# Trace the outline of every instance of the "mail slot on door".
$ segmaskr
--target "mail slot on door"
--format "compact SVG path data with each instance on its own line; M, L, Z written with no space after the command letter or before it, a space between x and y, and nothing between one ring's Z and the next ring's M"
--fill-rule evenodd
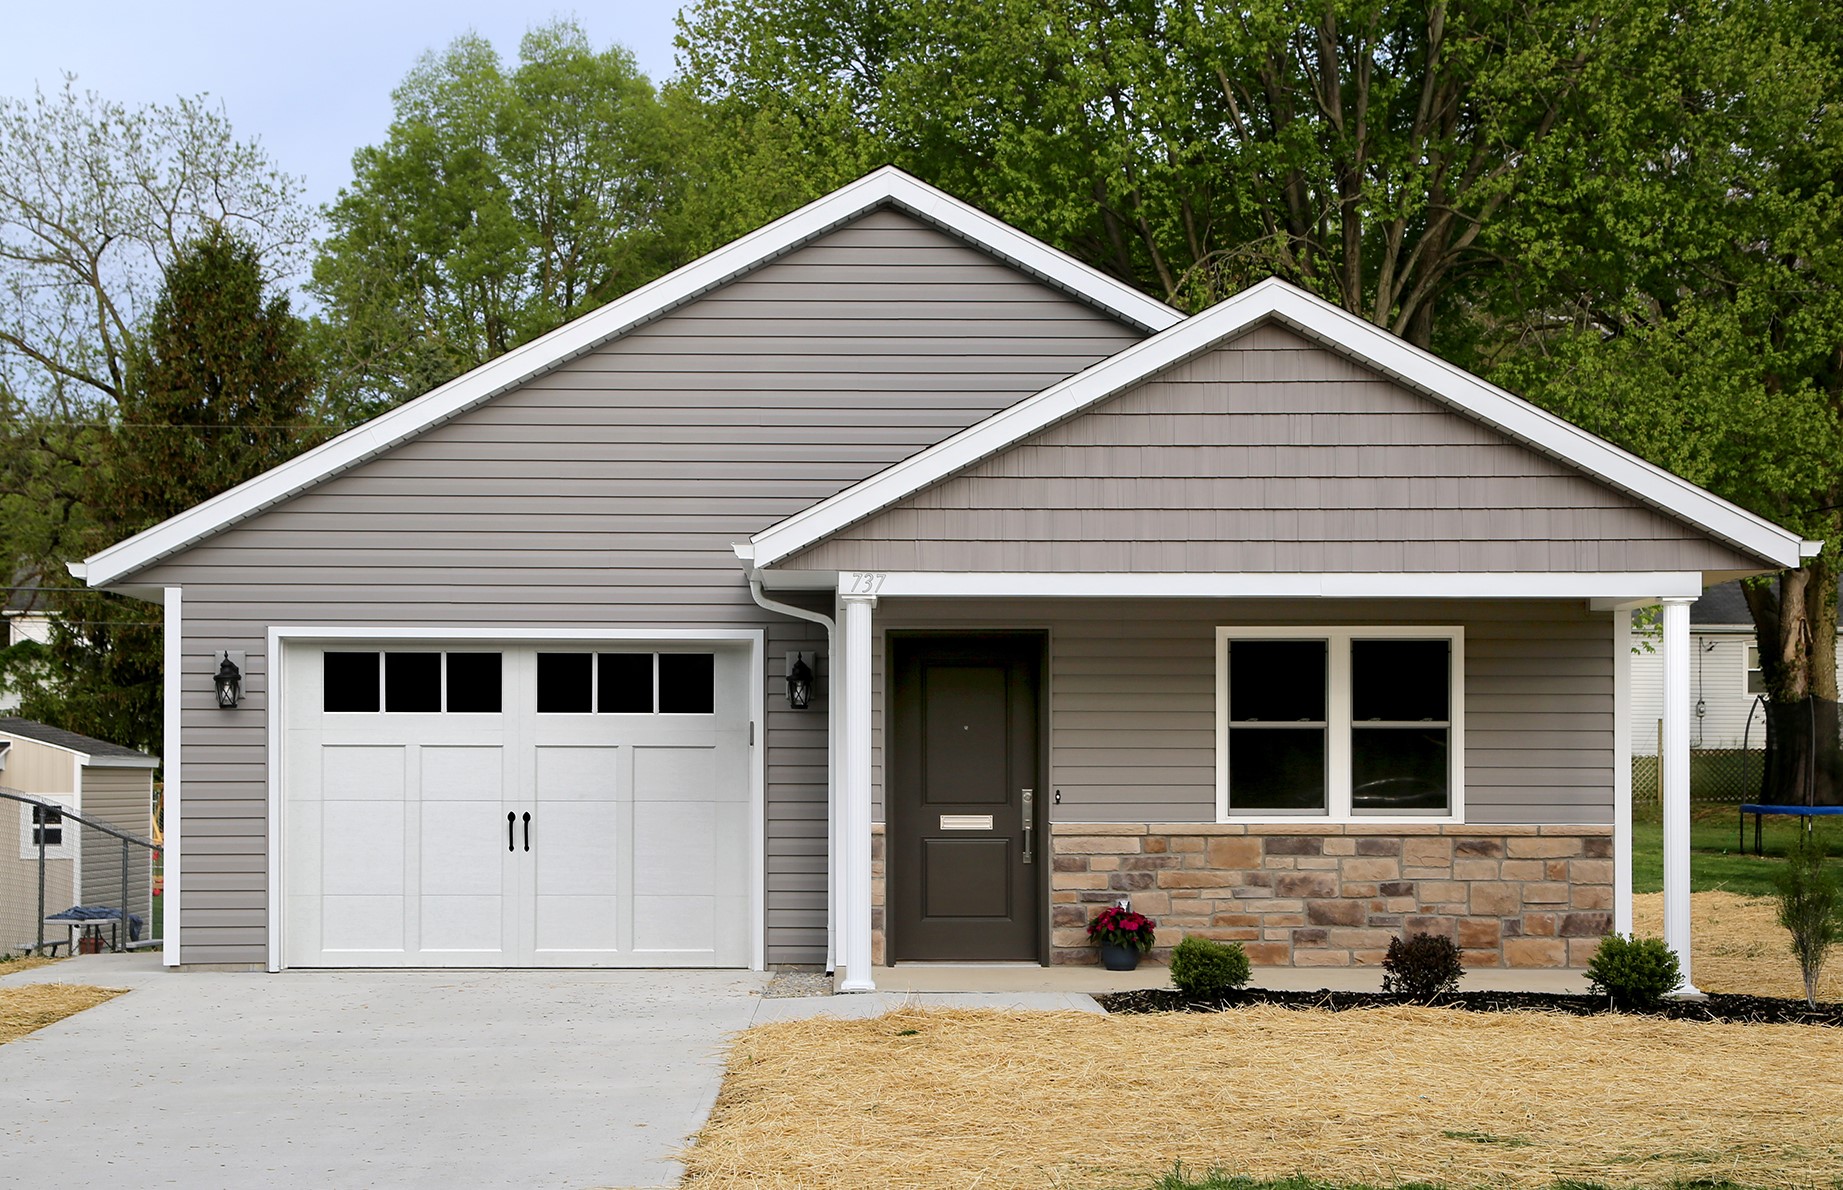
M940 815L940 829L945 831L954 830L981 830L988 831L993 829L993 815Z

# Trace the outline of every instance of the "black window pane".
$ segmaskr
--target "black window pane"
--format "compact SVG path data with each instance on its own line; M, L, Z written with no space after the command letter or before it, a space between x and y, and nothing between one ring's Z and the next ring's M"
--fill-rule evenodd
M1229 800L1232 813L1259 810L1325 810L1325 730L1316 729L1233 728L1229 733Z
M1353 720L1416 721L1422 720L1445 721L1449 719L1449 645L1448 641L1382 640L1356 640L1351 643Z
M1408 811L1445 811L1449 809L1448 788L1449 756L1447 729L1397 728L1357 728L1352 730L1352 805L1355 812L1386 813Z
M630 714L651 714L654 709L654 694L653 653L602 653L598 656L599 674L599 711L603 713Z
M587 653L556 654L540 652L537 656L537 709L539 713L588 713L592 711L592 655Z
M714 712L714 654L707 653L659 654L659 709L661 713L688 714L708 714Z
M1231 641L1229 651L1229 703L1232 720L1278 722L1326 720L1327 644L1323 641Z
M437 653L392 653L385 653L385 708L388 712L411 713L439 712L441 708L441 655Z
M493 653L450 653L446 655L446 710L452 713L499 713L502 709L502 654Z
M379 654L375 652L330 652L323 653L323 710L327 712L376 712L380 709Z

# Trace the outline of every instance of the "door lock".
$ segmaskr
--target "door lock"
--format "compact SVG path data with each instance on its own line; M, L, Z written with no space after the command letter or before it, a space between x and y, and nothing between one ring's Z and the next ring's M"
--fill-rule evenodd
M1032 832L1034 817L1034 789L1025 788L1021 792L1023 835L1022 863L1029 865L1034 862L1032 847Z

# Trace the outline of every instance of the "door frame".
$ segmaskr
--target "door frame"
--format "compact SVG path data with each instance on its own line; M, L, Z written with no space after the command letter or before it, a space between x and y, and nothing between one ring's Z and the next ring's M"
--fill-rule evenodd
M891 875L898 824L888 773L895 756L895 652L898 642L909 640L945 641L999 639L1030 642L1037 649L1037 757L1039 776L1037 821L1032 824L1042 842L1034 875L1039 907L1034 933L1037 965L1050 966L1051 874L1053 867L1051 824L1054 792L1050 766L1049 743L1051 737L1050 682L1051 630L1045 626L964 626L948 627L886 627L881 660L884 679L880 700L885 745L881 786L884 834L884 944L886 965L893 965L897 939L896 888Z
M750 678L747 703L751 729L749 780L751 970L765 970L766 915L765 810L765 628L598 628L562 626L551 628L271 626L267 631L266 783L267 815L267 972L286 969L284 942L286 897L284 856L287 696L287 646L333 642L506 644L511 645L582 644L648 641L675 644L748 645Z

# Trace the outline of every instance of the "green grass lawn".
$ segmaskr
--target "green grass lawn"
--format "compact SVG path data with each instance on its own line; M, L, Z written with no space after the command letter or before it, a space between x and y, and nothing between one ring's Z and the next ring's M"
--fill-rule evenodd
M1753 856L1753 817L1747 816L1743 852L1736 805L1692 805L1691 840L1691 891L1721 890L1749 896L1772 895L1775 876L1785 855L1803 829L1803 823L1794 819L1766 817L1762 830L1763 857ZM1662 829L1659 808L1653 804L1634 808L1633 890L1638 893L1657 892L1663 888ZM1834 820L1818 821L1816 834L1827 843L1832 856L1843 854L1843 828Z

